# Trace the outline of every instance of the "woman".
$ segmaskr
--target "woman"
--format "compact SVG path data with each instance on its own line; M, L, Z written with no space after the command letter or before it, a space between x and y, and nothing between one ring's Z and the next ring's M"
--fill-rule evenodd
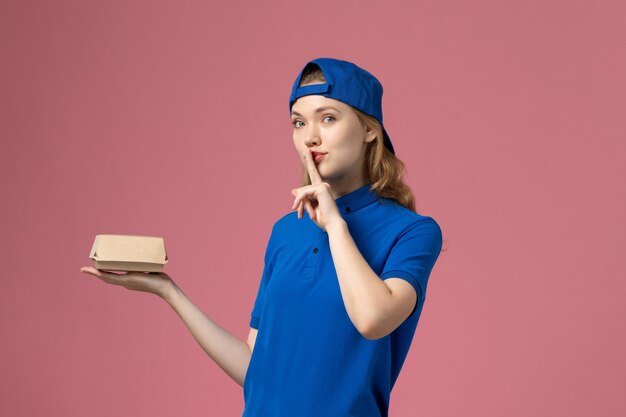
M382 86L374 76L350 62L331 58L318 58L307 63L294 82L289 102L295 148L303 163L302 186L291 190L294 200L292 210L274 223L265 254L263 272L251 316L248 342L244 343L219 326L197 309L167 274L107 273L88 267L81 269L107 282L135 290L152 292L166 300L180 316L205 351L232 378L244 388L244 417L279 416L387 416L390 394L408 352L424 302L427 280L441 249L442 239L441 229L433 218L416 213L412 192L402 181L403 163L398 159L382 122Z

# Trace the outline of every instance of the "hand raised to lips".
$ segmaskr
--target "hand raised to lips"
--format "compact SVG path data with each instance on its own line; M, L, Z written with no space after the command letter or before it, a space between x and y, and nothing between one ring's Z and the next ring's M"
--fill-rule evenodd
M309 174L312 184L303 187L292 189L291 192L295 197L292 210L298 210L298 219L303 218L303 209L306 208L310 218L320 227L325 231L328 226L333 223L339 221L343 221L332 194L331 186L328 183L324 182L315 165L313 152L307 148L304 158L305 162L305 166Z

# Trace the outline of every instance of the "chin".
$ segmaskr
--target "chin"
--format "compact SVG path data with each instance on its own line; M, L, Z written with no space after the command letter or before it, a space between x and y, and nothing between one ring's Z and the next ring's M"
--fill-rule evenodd
M318 171L322 180L326 181L335 179L337 177L336 173L326 173L326 171Z

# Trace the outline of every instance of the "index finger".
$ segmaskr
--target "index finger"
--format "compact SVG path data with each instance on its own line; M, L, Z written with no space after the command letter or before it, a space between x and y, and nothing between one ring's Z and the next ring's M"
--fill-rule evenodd
M321 177L315 165L315 162L313 158L311 149L307 148L305 157L306 161L306 165L312 184L319 184L323 182Z

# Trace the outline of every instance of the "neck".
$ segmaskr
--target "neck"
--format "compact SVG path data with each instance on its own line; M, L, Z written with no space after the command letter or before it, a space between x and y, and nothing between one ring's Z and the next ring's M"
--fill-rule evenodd
M364 186L365 185L370 182L369 178L362 177L357 180L353 179L341 179L329 180L325 181L331 186L332 193L335 200L338 198Z

